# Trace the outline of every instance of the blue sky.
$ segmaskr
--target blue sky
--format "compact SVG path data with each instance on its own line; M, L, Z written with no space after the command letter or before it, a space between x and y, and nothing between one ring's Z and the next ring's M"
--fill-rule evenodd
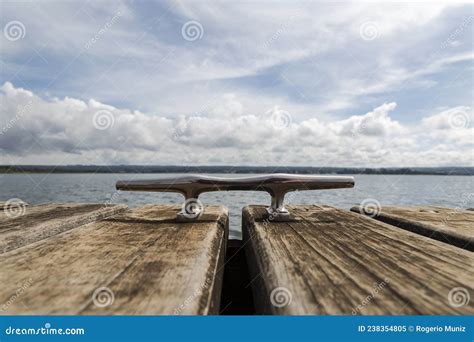
M473 165L473 40L474 4L456 2L418 3L309 2L139 1L2 1L1 6L1 77L0 163L80 163L205 164L393 166L414 166Z

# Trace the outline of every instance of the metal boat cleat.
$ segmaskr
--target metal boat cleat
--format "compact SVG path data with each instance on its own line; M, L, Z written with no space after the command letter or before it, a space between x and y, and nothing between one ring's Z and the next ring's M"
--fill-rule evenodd
M354 187L354 178L350 176L329 176L285 174L268 174L264 175L230 178L216 177L204 175L186 175L177 177L149 180L117 181L116 190L131 191L162 192L175 192L183 194L185 198L182 208L176 217L181 221L193 221L200 217L204 210L204 205L197 199L201 193L219 191L266 191L272 196L271 205L266 209L271 220L280 221L287 221L291 215L284 205L284 198L287 193L293 191L350 188Z

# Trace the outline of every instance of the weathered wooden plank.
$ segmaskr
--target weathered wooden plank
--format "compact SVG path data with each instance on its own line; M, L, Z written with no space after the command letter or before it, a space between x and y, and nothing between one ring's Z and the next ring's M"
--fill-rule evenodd
M436 206L384 206L374 212L366 213L363 207L359 206L351 207L351 211L368 215L380 221L441 241L472 251L474 251L474 212L467 210L456 208L448 208Z
M31 206L0 211L0 254L52 236L88 223L112 216L127 209L127 206L123 205L85 204L72 204L47 204Z
M260 206L250 206L243 209L243 235L251 276L257 312L268 314L354 314L374 315L389 314L397 315L412 314L474 314L474 307L472 301L458 307L460 296L454 296L453 291L472 294L474 254L470 252L400 229L358 214L326 206L289 206L293 219L289 222L274 222L264 218L265 210Z
M42 241L4 254L0 256L0 303L9 303L4 309L4 314L152 314L218 314L226 243L228 231L228 214L224 207L208 206L197 222L177 223L175 219L179 206L147 206L126 212L105 220L89 224ZM25 288L17 298L13 297L20 288Z

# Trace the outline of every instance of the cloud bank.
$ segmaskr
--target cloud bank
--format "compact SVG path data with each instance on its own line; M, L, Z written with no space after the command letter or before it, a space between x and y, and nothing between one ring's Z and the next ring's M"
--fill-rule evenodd
M398 107L395 102L383 103L366 113L361 113L344 119L327 121L315 118L297 121L286 108L275 106L261 112L254 112L245 106L236 94L228 93L212 101L192 115L167 117L158 114L120 108L91 99L87 101L68 97L62 98L43 98L26 89L16 87L8 81L0 88L0 100L2 104L0 115L0 164L129 164L272 165L331 166L444 166L453 165L474 166L473 149L473 125L474 119L472 107L462 106L441 109L412 124L403 124L392 118Z

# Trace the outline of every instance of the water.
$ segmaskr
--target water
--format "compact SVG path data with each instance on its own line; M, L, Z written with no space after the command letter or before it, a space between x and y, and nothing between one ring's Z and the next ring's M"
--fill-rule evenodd
M382 206L386 204L413 205L435 205L464 208L473 207L474 177L464 176L386 175L355 175L356 185L354 189L346 189L298 192L288 197L288 203L295 204L327 204L346 209L358 204L367 199L377 200ZM36 204L52 202L95 202L100 203L112 200L113 203L123 203L133 207L154 203L161 204L174 204L183 202L180 194L164 193L116 192L114 185L117 180L138 179L149 179L174 176L177 174L0 174L0 200L7 200L11 198L19 198L31 204ZM260 192L251 192L238 191L232 192L204 193L200 198L204 204L221 204L229 207L230 219L230 238L240 238L241 224L240 210L246 205L253 204L269 204L270 198L268 194ZM227 175L219 176L238 177L243 175Z

